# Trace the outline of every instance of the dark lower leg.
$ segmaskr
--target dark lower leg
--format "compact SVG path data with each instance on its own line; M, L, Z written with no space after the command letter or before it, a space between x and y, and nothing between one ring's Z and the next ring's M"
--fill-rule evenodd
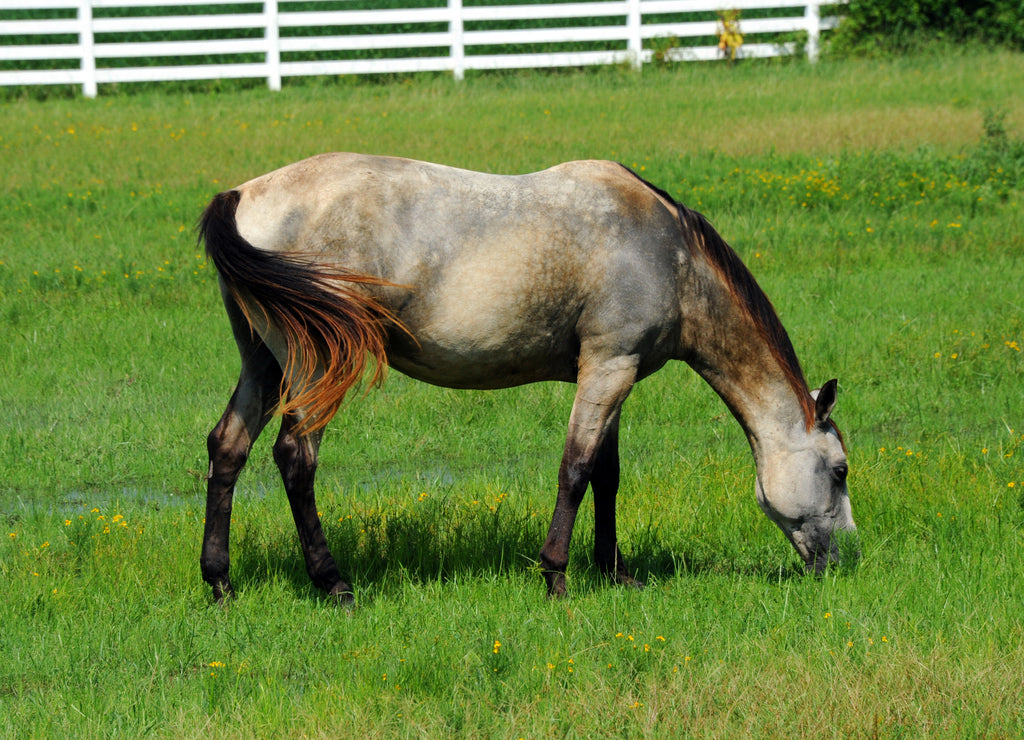
M620 472L618 450L618 425L616 424L610 431L599 451L591 478L591 485L594 497L595 527L595 546L594 555L596 564L601 571L611 576L616 582L634 585L643 585L631 576L617 543L616 520L616 498L620 480Z
M568 563L569 545L578 510L587 487L591 483L595 464L607 443L613 451L617 448L616 436L621 405L628 394L636 375L635 356L607 356L602 360L592 359L587 365L581 365L565 448L559 471L559 487L555 510L547 538L541 551L540 558L550 597L560 597L566 593L565 571ZM617 457L614 474L617 479Z
M229 577L229 540L233 493L238 476L246 462L252 445L258 437L278 403L281 377L280 366L272 353L253 332L238 305L225 292L225 306L242 360L239 381L223 415L207 439L209 459L206 516L200 562L202 576L212 587L215 600L220 601L232 595L232 586Z
M229 578L229 536L233 494L235 483L247 457L249 440L242 440L230 434L233 417L233 405L229 405L228 409L208 438L208 448L210 460L204 532L200 560L202 578L212 587L214 598L219 602L232 595L233 591Z
M570 540L580 504L585 493L588 482L585 472L576 465L563 459L559 474L559 489L554 513L547 537L540 553L540 561L549 597L557 598L565 596L567 591L566 578Z
M212 588L214 599L219 602L233 595L233 589L229 579L229 554L228 543L231 508L231 491L223 489L215 492L211 490L208 494L204 530L203 542L200 559L202 577Z
M342 579L324 537L315 501L314 484L320 435L316 433L300 437L294 433L295 419L287 416L283 421L281 433L274 447L274 456L282 475L290 506L296 526L308 574L315 586L330 594L349 599L351 595L351 586Z

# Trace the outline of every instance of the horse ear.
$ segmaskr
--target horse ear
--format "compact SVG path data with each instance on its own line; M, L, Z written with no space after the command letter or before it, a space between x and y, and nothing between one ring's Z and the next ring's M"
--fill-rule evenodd
M815 422L822 423L828 420L834 408L837 398L837 379L832 379L828 381L819 389L811 391L811 395L815 402Z

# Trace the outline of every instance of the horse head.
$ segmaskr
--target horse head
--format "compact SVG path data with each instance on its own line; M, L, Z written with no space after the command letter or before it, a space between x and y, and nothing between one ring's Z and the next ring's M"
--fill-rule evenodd
M856 542L856 526L853 520L847 486L848 462L843 442L830 417L836 401L836 380L830 380L818 391L811 392L814 403L813 423L781 432L758 464L756 487L757 500L765 514L782 529L809 569L821 574L830 562L846 563L859 557Z

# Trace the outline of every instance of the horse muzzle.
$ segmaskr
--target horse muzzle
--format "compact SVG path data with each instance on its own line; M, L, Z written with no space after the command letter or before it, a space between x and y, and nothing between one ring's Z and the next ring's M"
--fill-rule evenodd
M791 542L805 563L806 569L821 576L832 562L844 568L855 566L861 557L859 538L856 527L852 523L846 526L822 526L822 523L812 521L805 524L790 534Z

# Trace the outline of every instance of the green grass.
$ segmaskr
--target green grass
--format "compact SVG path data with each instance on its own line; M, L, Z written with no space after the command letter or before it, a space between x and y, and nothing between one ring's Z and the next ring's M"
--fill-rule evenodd
M482 77L457 85L438 79L209 94L8 102L0 110L0 496L0 735L7 737L200 737L334 737L349 731L371 737L1016 736L1023 732L1024 470L1022 265L1024 118L1024 68L1019 54L980 53L865 63L692 65L666 70ZM194 242L193 223L212 193L308 154L343 149L406 155L491 171L522 172L576 157L617 158L709 217L746 260L780 312L812 382L840 377L839 421L851 453L850 489L864 557L856 570L803 577L796 555L753 500L753 466L741 432L717 397L684 365L667 368L638 386L624 408L620 529L624 550L649 587L641 593L612 587L591 567L592 516L585 510L573 542L569 601L548 603L535 561L548 521L573 387L551 384L483 394L436 389L392 373L383 388L348 403L324 437L318 501L328 539L358 592L355 611L335 609L309 585L267 439L261 439L239 485L233 528L233 577L240 596L225 610L214 606L198 574L206 436L230 395L238 364L211 270Z

